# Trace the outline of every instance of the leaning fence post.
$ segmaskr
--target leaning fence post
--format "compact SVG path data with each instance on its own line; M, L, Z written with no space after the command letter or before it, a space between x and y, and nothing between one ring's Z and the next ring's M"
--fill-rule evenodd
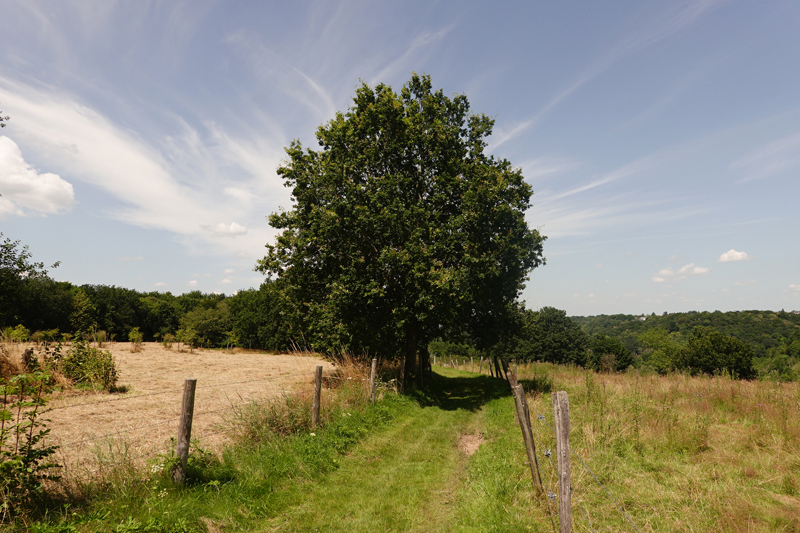
M312 427L315 427L319 425L320 411L321 385L322 379L322 366L317 366L315 372L315 383L312 407Z
M184 383L184 391L180 416L176 448L176 455L178 459L178 463L174 466L171 473L173 481L178 484L183 484L185 479L191 435L191 431L196 385L197 379L186 379Z
M377 363L377 359L373 358L371 368L370 387L370 391L371 403L375 404L375 391L376 381Z
M535 443L533 437L524 389L522 385L518 383L513 390L518 421L520 425L527 454L533 483L540 491L543 495L544 491L539 468L538 460L536 453Z
M556 445L559 491L559 505L560 529L561 533L569 533L571 529L571 492L569 435L570 425L568 396L565 391L559 391L552 394L556 439Z

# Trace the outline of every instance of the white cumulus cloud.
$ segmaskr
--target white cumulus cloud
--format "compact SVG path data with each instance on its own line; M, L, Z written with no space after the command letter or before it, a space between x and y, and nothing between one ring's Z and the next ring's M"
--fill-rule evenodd
M727 262L746 261L752 258L745 252L740 252L732 249L724 253L719 257L718 262Z
M230 224L220 223L215 226L203 226L203 228L219 236L233 236L247 234L247 228L235 222L231 222Z
M707 267L698 266L693 263L689 263L676 271L671 267L661 269L656 275L651 277L652 281L656 283L663 283L670 279L674 281L681 281L686 279L690 276L707 274L711 269Z
M800 291L800 284L790 284L789 288L798 291Z
M188 285L192 287L196 287L198 285L198 281L196 280L192 280L188 282Z
M162 282L158 282L154 284L154 286L159 287L167 286L166 285L166 283Z
M8 137L0 136L0 205L0 217L6 214L22 215L29 214L47 215L61 213L69 210L75 205L73 186L57 174L49 173L40 173L28 163L24 159L18 145Z

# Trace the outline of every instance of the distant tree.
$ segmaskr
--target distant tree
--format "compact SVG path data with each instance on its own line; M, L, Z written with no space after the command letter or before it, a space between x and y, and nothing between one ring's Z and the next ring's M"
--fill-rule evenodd
M298 327L299 319L293 315L293 309L289 304L285 294L280 287L280 283L266 280L257 291L253 289L239 292L228 300L231 319L231 326L240 346L275 351L288 351L294 346L304 346L304 341Z
M666 373L674 369L680 352L682 347L665 328L652 328L640 334L638 338L640 343L644 348L643 360L646 365L662 374Z
M83 290L77 290L73 299L73 313L69 316L73 331L77 332L79 331L87 333L96 329L97 323L97 310Z
M544 307L538 311L519 308L513 313L510 322L511 330L507 332L494 350L505 357L523 360L540 360L560 364L572 364L583 366L587 365L587 350L590 338L581 330L578 324L567 317L566 312L552 307Z
M592 338L589 345L591 352L589 359L589 364L593 369L603 371L623 371L633 364L634 360L632 354L620 340L600 333Z
M230 331L230 314L227 302L221 301L212 308L208 308L200 306L196 307L181 318L181 326L184 331L191 331L195 333L196 344L204 346L224 346L227 336L226 332Z
M31 288L36 281L48 279L46 270L43 263L31 261L32 256L27 246L20 247L20 241L12 241L8 238L2 239L4 234L0 233L0 327L12 326L22 321L29 307L31 296ZM58 268L58 261L49 268Z
M306 150L296 141L287 149L288 159L277 171L292 190L294 208L270 216L270 225L283 231L257 268L282 280L313 348L328 351L344 350L393 357L405 353L407 380L415 371L418 352L422 366L426 365L427 344L446 332L451 339L466 331L480 348L494 344L510 303L518 297L528 271L543 263L541 234L527 225L525 215L532 194L519 169L484 152L494 121L483 115L470 115L466 96L445 97L442 91L433 91L430 77L414 75L398 94L386 85L358 87L352 107L316 130L321 151Z
M694 330L686 345L677 358L676 367L680 369L687 369L692 373L702 373L713 374L726 370L734 377L744 379L752 379L757 375L753 363L753 348L748 344L739 340L734 337L725 335L709 327L703 326L697 326Z

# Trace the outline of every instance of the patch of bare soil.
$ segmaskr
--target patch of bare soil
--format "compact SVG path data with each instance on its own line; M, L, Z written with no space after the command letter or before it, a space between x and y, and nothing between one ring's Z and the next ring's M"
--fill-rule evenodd
M326 373L333 369L332 364L316 357L301 355L272 355L264 353L232 353L215 350L196 350L192 353L168 350L158 343L143 343L141 351L133 353L128 342L103 345L114 355L119 373L118 386L128 387L125 394L115 394L70 390L55 394L48 405L52 409L47 413L50 443L61 446L57 458L59 463L66 466L70 475L90 475L99 469L101 458L106 466L117 461L142 462L170 449L170 438L176 435L185 379L197 379L192 435L204 449L219 450L224 443L223 426L236 407L253 400L263 399L313 386L313 375L316 365L322 365Z
M482 434L478 432L474 434L462 434L458 442L458 449L468 457L474 454L485 440Z

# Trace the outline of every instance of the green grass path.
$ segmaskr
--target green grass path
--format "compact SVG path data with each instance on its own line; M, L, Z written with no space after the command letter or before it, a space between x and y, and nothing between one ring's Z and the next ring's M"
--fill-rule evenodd
M475 491L469 485L471 463L481 452L469 458L458 449L460 435L480 433L491 437L495 430L491 418L493 409L487 409L487 403L501 403L506 411L511 404L506 383L482 376L437 369L438 374L430 391L417 397L420 406L397 417L392 424L369 436L341 460L338 469L317 482L305 484L301 489L302 496L278 516L260 523L252 530L296 532L314 531L375 532L500 531L506 528L470 526L469 513L464 504L475 507ZM511 410L506 416L514 417Z

